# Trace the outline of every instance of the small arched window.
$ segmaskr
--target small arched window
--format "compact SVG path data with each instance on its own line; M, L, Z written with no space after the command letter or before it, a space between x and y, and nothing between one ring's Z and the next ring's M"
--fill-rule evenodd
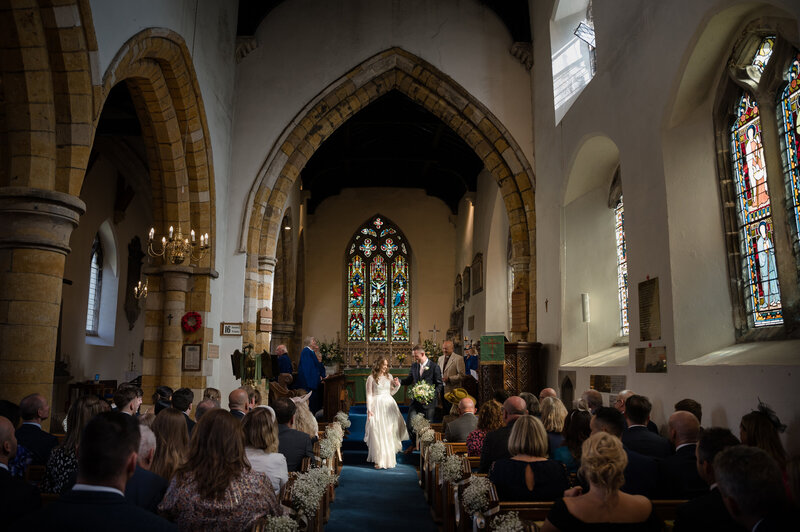
M349 243L346 253L347 289L347 342L363 342L375 344L408 343L410 339L410 247L403 234L392 222L380 215L375 215L356 230Z
M624 207L622 195L614 209L615 219L615 233L617 264L617 282L620 313L620 335L624 337L629 336L628 303L628 281L627 252L624 225Z
M103 265L103 250L99 234L97 234L92 245L90 264L90 270L86 327L86 335L93 336L97 336L99 328Z

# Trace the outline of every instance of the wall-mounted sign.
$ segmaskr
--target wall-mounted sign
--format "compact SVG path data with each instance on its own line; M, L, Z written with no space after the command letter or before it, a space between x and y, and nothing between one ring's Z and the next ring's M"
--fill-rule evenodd
M220 322L220 336L242 336L242 322Z

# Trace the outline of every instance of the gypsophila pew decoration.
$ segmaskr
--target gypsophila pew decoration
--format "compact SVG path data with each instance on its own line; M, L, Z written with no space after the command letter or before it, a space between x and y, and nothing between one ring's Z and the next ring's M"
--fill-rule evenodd
M332 439L336 441L336 448L338 449L343 442L344 432L341 426L337 423L330 423L326 428L325 434L327 439Z
M519 517L518 512L514 511L496 516L491 522L491 530L495 532L523 532L525 529L523 524Z
M445 446L443 442L435 442L428 448L427 453L428 453L427 458L431 463L435 464L443 462L445 458L445 454L446 450Z
M319 441L320 457L325 460L330 460L335 455L338 448L337 442L333 439L329 437L325 437Z
M463 471L462 458L457 455L451 455L446 457L440 467L440 473L444 481L452 483L459 482L463 476Z
M428 420L422 415L417 413L418 414L414 414L411 420L411 426L413 431L418 435L426 429L430 428L430 424Z
M465 489L463 493L463 500L465 508L468 514L472 515L485 512L489 506L489 494L491 482L487 477L472 476L469 484Z
M338 411L333 420L340 425L343 430L345 430L351 426L351 422L348 415L342 411Z
M435 387L431 384L425 381L419 381L410 389L410 393L413 399L423 405L427 405L435 398Z
M313 515L317 512L321 500L327 488L336 482L338 477L330 472L327 468L314 468L305 473L297 476L292 487L292 503L294 508L305 522L308 522Z
M421 442L428 443L432 443L435 439L435 431L430 427L425 430L419 434L419 438Z
M265 532L297 532L300 530L299 525L295 520L288 516L269 516L264 518L262 530Z

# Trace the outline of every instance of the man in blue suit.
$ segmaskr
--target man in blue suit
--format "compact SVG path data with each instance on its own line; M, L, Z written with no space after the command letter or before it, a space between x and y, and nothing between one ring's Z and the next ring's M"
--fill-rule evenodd
M312 393L309 403L309 407L312 413L316 414L317 411L322 408L323 399L320 390L320 385L322 381L326 376L326 370L321 360L321 356L317 355L319 348L316 338L312 337L307 337L304 342L305 347L303 348L298 365L298 374L297 379L293 388L298 389L303 389Z
M432 420L436 409L437 401L443 386L441 370L438 364L435 364L426 357L424 349L419 345L415 345L412 350L412 355L415 361L411 366L408 376L400 381L402 385L415 385L419 382L423 381L432 385L435 389L433 398L427 405L413 399L409 407L407 422L408 433L411 434L412 442L416 440L411 427L411 420L414 415L421 414L428 420Z

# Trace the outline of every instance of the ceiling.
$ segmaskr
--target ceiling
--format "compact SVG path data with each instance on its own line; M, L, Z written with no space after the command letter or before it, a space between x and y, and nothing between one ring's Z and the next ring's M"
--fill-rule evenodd
M317 150L301 172L303 189L310 192L308 206L309 214L313 214L317 206L328 197L338 195L343 188L386 187L413 188L424 189L428 195L439 198L456 214L459 202L465 193L476 191L477 177L483 167L483 162L461 138L439 119L397 91L391 91L363 109L338 128Z

